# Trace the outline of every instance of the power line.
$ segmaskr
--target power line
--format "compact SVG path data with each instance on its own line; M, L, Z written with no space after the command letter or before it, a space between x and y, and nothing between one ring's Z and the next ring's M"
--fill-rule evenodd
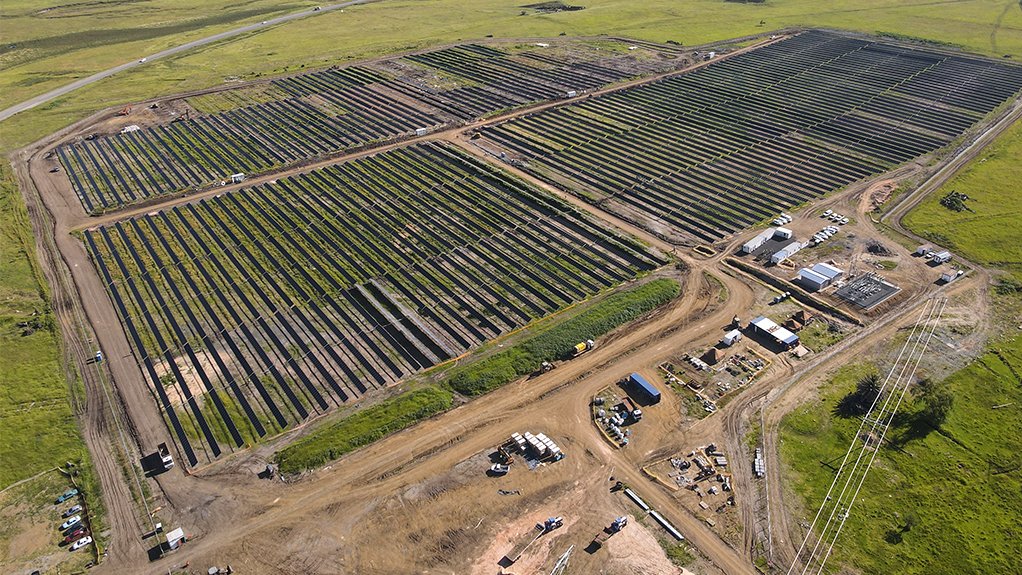
M829 557L857 496L908 388L947 303L947 299L927 301L910 333L853 438L820 508L808 530L787 572L790 575L795 569L821 518L830 506L830 510L823 524L821 534L799 572L803 575L809 571L822 547L826 547L826 552L816 573L821 573L825 563ZM853 451L861 438L863 442L854 463L849 463ZM832 495L838 484L843 478L844 482L836 499ZM846 503L846 494L852 495L852 499ZM836 524L833 535L828 534ZM867 457L867 453L871 448L873 453Z

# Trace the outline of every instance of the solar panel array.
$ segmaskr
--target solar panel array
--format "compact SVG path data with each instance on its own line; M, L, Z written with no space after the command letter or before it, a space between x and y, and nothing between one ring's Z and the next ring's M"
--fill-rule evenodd
M517 118L483 131L488 141L524 160L536 174L674 239L714 242L774 214L945 146L1022 88L1022 67L991 61L903 47L814 30L668 79Z
M445 144L426 144L398 149L100 227L84 234L85 244L98 269L163 412L191 465L244 445L453 357L482 343L667 262L633 240L592 221L583 212Z

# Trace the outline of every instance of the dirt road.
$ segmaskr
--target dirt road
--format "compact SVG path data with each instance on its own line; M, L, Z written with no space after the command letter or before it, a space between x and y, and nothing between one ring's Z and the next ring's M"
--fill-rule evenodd
M99 479L107 514L106 519L112 532L108 550L109 558L114 561L128 561L137 556L140 550L133 535L141 532L140 526L129 485L125 480L118 459L120 450L125 449L124 428L120 407L111 391L102 367L90 362L94 355L95 340L87 321L81 315L79 302L72 300L77 296L67 266L59 258L53 230L45 225L50 220L38 194L29 181L24 181L24 172L18 172L19 181L33 225L41 266L54 297L51 302L54 316L60 326L65 346L65 361L80 367L78 371L85 387L86 396L82 417L82 432ZM132 457L135 452L128 448L126 457Z

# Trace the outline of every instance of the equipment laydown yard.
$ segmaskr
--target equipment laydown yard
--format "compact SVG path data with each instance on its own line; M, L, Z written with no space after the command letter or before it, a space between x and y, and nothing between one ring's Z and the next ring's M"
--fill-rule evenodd
M716 241L777 213L945 146L1022 89L1022 68L1000 62L927 51L824 32L812 31L666 79L511 120L483 130L487 149L498 147L538 176L635 221L673 241Z
M664 259L627 237L603 227L565 203L472 158L449 145L429 144L407 147L86 231L85 243L105 283L144 370L191 465L220 455L224 446L238 447L455 356L481 343L665 263Z

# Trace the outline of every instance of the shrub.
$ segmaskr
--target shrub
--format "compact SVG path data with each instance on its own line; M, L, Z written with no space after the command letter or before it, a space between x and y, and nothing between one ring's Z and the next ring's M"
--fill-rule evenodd
M538 369L543 361L570 358L573 346L581 341L598 337L673 299L680 291L679 283L668 279L658 279L629 290L613 294L577 316L536 334L530 338L504 351L454 371L448 382L451 388L462 394L471 396L480 395L497 388Z
M276 453L275 458L281 473L293 473L313 468L340 457L355 449L410 426L418 421L446 410L452 405L453 395L447 390L432 386L428 386L398 395L318 430Z

